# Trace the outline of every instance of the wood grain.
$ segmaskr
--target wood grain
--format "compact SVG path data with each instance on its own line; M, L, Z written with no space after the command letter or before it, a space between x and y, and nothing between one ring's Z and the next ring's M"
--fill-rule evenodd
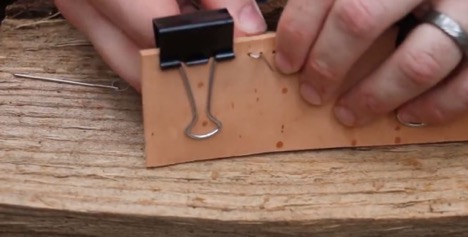
M311 152L295 152L191 164L155 169L145 169L141 101L140 96L131 90L123 93L13 78L11 72L36 73L91 82L108 83L117 78L102 62L90 46L66 46L71 42L86 42L81 35L64 22L14 30L14 26L29 22L8 20L2 28L0 42L0 236L163 236L261 236L412 236L466 236L468 219L468 144L461 143L387 148L323 150Z

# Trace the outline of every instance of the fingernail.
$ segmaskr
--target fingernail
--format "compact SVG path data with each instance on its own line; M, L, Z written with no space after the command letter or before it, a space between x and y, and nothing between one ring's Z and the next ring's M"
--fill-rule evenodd
M343 106L339 106L335 108L335 115L339 122L346 126L351 127L355 126L356 124L356 118L353 112L347 108Z
M267 30L266 29L266 24L264 19L256 3L252 2L247 4L240 10L239 17L239 26L241 30L248 34L255 34L262 33Z
M322 105L322 98L314 87L306 83L303 83L300 88L300 92L303 98L308 102L313 105L318 106Z
M281 73L286 74L291 74L295 72L291 64L284 55L283 53L279 52L278 51L275 58L275 62L276 66Z
M401 121L401 122L406 123L415 123L417 120L415 116L408 113L399 113L399 115L398 116Z

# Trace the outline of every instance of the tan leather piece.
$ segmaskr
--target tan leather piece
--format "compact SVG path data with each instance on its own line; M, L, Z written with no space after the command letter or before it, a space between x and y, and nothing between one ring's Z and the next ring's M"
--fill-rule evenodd
M209 139L200 141L191 139L185 136L184 131L192 117L188 99L178 70L161 71L159 67L158 49L142 50L142 89L147 167L156 167L203 160L243 156L263 153L333 148L431 143L468 140L468 117L441 127L409 128L400 125L392 114L366 127L351 129L340 125L335 119L332 113L332 104L318 108L307 105L299 96L297 75L285 76L271 70L265 62L260 59L254 59L248 56L249 52L262 52L273 67L274 33L265 35L237 40L235 44L236 60L218 63L216 69L212 106L213 113L223 124L222 132ZM209 70L209 65L188 67L187 72L196 99L200 117L196 131L207 132L213 128L205 115L205 110ZM353 69L349 80L361 78L382 62L394 50L395 30L390 32L381 38Z

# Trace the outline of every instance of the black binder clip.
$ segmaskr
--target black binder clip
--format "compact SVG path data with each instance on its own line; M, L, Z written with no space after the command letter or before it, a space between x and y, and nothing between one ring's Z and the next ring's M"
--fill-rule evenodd
M222 123L212 114L211 109L212 92L213 88L216 62L234 59L235 55L233 48L234 34L234 20L226 9L219 10L203 10L192 13L154 19L153 24L155 35L156 45L160 50L160 68L163 70L178 68L188 96L192 112L192 120L185 130L185 134L192 139L200 140L210 138L219 132L222 127ZM208 89L208 98L206 108L207 117L217 126L214 130L208 133L198 135L193 133L193 129L198 121L198 114L195 101L185 68L187 66L194 66L208 63L211 61Z

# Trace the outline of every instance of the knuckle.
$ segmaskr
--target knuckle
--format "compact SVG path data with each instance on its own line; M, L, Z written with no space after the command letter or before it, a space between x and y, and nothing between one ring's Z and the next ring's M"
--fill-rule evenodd
M388 103L385 103L385 100L380 99L375 93L374 93L368 92L370 93L366 93L365 99L366 97L365 103L367 111L368 110L374 114L379 115L385 114L390 110Z
M339 2L334 10L334 13L338 22L338 26L342 28L345 32L355 37L362 38L367 38L373 36L376 29L376 25L379 21L376 17L375 10L371 6L372 2L377 2L379 1L359 0L344 0Z
M421 86L425 87L433 85L436 82L437 78L443 68L442 63L438 61L436 56L433 52L421 50L416 50L412 51L409 51L404 55L402 60L397 60L398 67L401 72L404 76L410 80L410 82L417 86Z
M340 78L339 73L336 68L333 68L326 64L326 63L316 59L316 58L313 57L309 59L309 62L307 66L316 74L320 77L322 84L336 84L340 82Z

